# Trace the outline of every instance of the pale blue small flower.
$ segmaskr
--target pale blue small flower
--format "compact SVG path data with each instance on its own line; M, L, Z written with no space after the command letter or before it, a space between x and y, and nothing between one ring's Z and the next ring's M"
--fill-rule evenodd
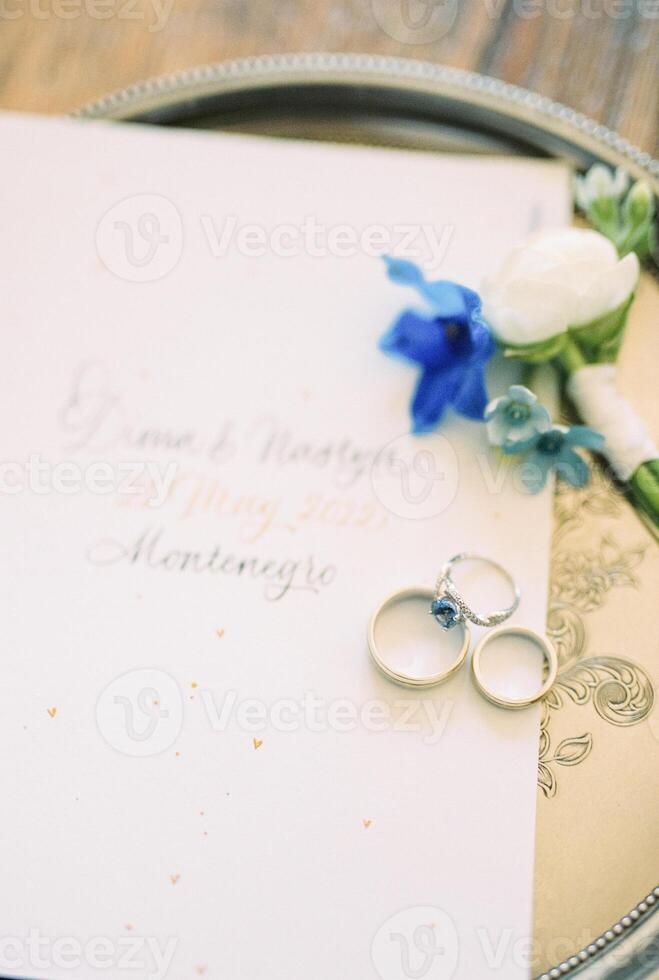
M604 437L592 429L585 426L578 425L570 427L554 424L547 430L537 433L529 440L506 444L501 448L505 454L528 453L520 469L521 480L530 492L535 493L544 487L549 472L554 469L558 477L576 487L582 487L587 484L590 474L589 466L574 449L575 446L588 448L594 451L601 451L605 441Z
M488 437L491 445L502 446L532 439L537 433L546 431L551 426L551 420L547 409L539 403L535 394L526 387L519 385L511 385L508 390L507 394L491 401L486 408L485 417Z

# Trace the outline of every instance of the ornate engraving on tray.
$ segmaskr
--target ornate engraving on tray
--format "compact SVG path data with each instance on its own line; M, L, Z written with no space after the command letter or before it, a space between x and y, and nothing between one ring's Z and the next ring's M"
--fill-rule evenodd
M601 540L598 548L582 551L563 550L553 555L552 564L550 595L584 612L595 610L603 604L609 591L616 587L639 588L639 581L632 571L641 563L647 548L643 545L627 549L620 548L611 534L606 534Z
M545 704L542 717L540 737L540 753L538 769L538 784L547 798L553 797L557 791L557 781L552 763L564 766L573 766L583 761L589 754L592 748L593 741L591 733L587 732L580 735L564 739L553 750L549 730L549 707Z
M546 700L549 708L558 710L563 704L563 696L568 696L574 703L582 705L591 700L599 716L611 724L621 726L633 725L647 717L653 707L654 699L653 687L648 676L638 665L620 658L604 656L586 659L559 677L558 681Z
M594 465L591 470L591 479L586 489L576 490L565 483L557 482L554 499L554 513L553 548L557 548L564 538L583 527L590 516L601 519L605 517L614 518L621 515L624 505L624 499L598 465Z
M586 644L586 631L582 616L568 605L560 602L552 602L549 607L547 617L547 635L554 645L558 656L559 676L583 656Z
M609 724L620 727L635 725L649 716L654 704L653 685L645 670L628 658L607 653L588 656L588 618L603 607L614 590L620 588L639 590L641 582L637 571L648 551L648 543L635 543L626 547L619 543L613 526L623 516L626 505L622 497L599 467L594 467L592 484L580 491L558 483L554 504L555 519L547 632L558 652L559 674L555 686L544 701L540 738L538 785L547 798L553 798L558 790L557 766L576 766L589 758L594 746L593 732L583 731L553 744L550 729L551 715L569 703L592 706L599 717ZM597 547L579 547L581 540L593 541L593 531L601 532Z

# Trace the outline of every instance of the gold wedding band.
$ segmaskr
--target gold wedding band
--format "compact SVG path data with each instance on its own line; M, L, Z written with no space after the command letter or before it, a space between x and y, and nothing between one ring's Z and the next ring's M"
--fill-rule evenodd
M521 709L536 703L544 697L552 687L557 677L558 667L557 655L553 646L547 638L533 630L525 627L513 626L501 626L485 634L478 643L474 651L471 664L473 680L480 693L490 702L500 707L508 709ZM515 635L524 637L533 641L542 651L547 667L547 675L539 691L531 696L517 699L503 697L489 690L482 678L481 665L481 657L486 646L493 640L504 635Z
M380 604L371 617L368 628L368 645L372 659L381 672L396 683L410 688L425 688L437 685L445 681L460 669L466 658L469 650L471 637L468 624L463 621L457 626L463 630L463 642L457 658L447 669L431 675L419 676L408 675L395 670L388 665L381 657L375 637L375 632L377 620L386 609L395 604L410 599L422 599L432 601L435 596L435 589L419 586L401 589L387 596ZM442 632L438 630L438 638L441 643Z

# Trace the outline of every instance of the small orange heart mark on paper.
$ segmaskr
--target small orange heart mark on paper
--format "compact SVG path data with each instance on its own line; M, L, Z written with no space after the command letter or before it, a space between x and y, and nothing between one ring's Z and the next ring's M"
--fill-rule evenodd
M263 743L263 741L255 737L254 739L253 737L253 743L254 749L257 749L261 747Z
M196 969L197 974L201 976L202 975L206 973L207 967L208 966L203 965L201 966L197 966Z
M368 829L371 825L373 820L369 819L364 819L362 822L365 829Z
M127 923L124 928L128 931L132 931L134 927L131 923Z
M218 628L216 631L216 635L220 638L224 637L225 631L223 628Z
M57 707L52 707L47 709L47 712L50 717L53 718L56 716L57 712Z
M180 874L169 875L171 883L174 885L180 880Z
M196 682L191 682L191 688L193 688L194 689L198 687L198 683Z

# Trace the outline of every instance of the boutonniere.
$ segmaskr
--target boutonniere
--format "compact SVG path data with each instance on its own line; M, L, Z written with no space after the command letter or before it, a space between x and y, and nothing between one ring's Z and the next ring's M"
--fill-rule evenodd
M640 262L656 250L653 196L643 181L631 186L626 174L597 165L576 183L577 203L593 225L593 229L569 228L538 233L505 256L496 274L482 284L481 296L459 284L445 281L429 283L414 263L387 259L389 276L393 281L414 287L425 303L422 310L405 310L382 340L381 348L419 364L421 375L411 408L415 432L429 431L440 421L447 405L469 418L487 421L489 440L506 455L524 454L524 482L532 492L542 488L551 469L574 485L583 486L589 476L588 466L573 447L587 448L603 454L636 503L659 526L659 453L643 421L616 388L616 362L638 282ZM532 366L550 361L559 368L563 388L585 424L568 428L554 424L529 389L514 385L504 397L488 404L483 369L497 345L505 356Z
M395 283L413 287L424 302L420 309L404 309L380 341L381 350L420 366L420 374L410 407L413 433L420 434L436 429L448 407L467 418L485 423L490 443L506 454L519 456L522 481L531 493L543 489L550 471L575 486L583 486L589 476L589 467L572 447L579 446L600 450L604 441L599 434L583 426L568 428L553 424L548 411L527 387L512 385L505 396L489 401L485 381L485 366L496 350L495 337L481 314L481 299L474 291L460 284L446 280L429 282L413 262L386 257L388 275Z
M659 525L659 453L644 423L627 400L621 396L616 387L616 361L635 294L640 270L638 256L630 251L621 259L612 241L594 230L572 228L537 234L505 258L497 274L483 285L483 310L504 355L532 365L552 360L559 368L565 391L583 421L606 437L601 450L618 479L627 485L636 502Z

